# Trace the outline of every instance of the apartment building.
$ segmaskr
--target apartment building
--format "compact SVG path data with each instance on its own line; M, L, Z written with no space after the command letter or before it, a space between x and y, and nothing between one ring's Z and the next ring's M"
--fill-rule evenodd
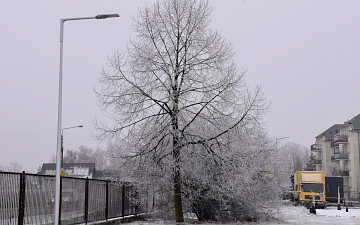
M360 125L360 114L342 124L335 124L314 138L316 138L315 144L311 145L311 150L315 157L314 162L317 171L325 171L326 176L341 175L344 179L344 191L345 197L349 200L360 200Z

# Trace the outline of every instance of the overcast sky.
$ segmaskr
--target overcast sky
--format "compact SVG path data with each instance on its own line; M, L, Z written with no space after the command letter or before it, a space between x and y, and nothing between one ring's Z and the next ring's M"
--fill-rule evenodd
M109 13L118 13L120 18L100 20L69 21L65 23L64 39L63 86L63 128L81 125L85 127L64 130L65 151L69 149L77 149L81 145L92 148L105 147L107 143L99 143L91 137L98 132L94 128L94 119L106 120L97 105L93 89L100 75L100 69L107 64L107 56L112 54L115 49L126 50L127 41L136 35L131 30L132 16L136 16L138 8L153 2L149 0L55 1L34 1L6 0L0 4L0 166L6 166L11 162L17 162L23 165L23 169L28 172L34 172L43 163L49 162L51 156L56 154L56 145L60 36L60 18L86 17ZM246 76L249 85L261 84L264 88L266 96L272 103L272 111L266 117L268 134L273 137L291 137L281 142L292 141L308 147L315 142L315 137L335 123L342 123L360 113L360 1L316 0L280 0L209 0L215 9L212 15L212 28L218 29L227 40L232 42L238 67L249 70Z

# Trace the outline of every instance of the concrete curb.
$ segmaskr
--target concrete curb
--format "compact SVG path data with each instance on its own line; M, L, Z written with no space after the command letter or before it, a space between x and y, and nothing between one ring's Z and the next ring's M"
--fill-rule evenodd
M131 222L145 220L145 218L147 214L140 214L136 215L131 215L123 217L109 219L106 221L107 220L91 222L87 223L87 225L114 225L120 223L129 223ZM85 225L85 223L84 223L80 225Z

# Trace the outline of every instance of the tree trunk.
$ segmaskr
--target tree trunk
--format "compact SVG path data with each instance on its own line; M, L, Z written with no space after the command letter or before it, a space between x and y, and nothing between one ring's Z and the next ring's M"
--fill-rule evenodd
M181 185L180 183L181 179L180 175L180 171L179 170L177 171L173 171L175 172L174 183L174 200L175 212L175 216L176 222L184 222L182 207L181 192ZM176 167L175 170L177 170Z
M182 207L181 192L181 182L180 167L181 169L180 162L180 152L179 141L178 128L177 117L173 118L174 123L173 128L174 128L173 145L173 150L174 168L173 173L174 171L174 198L175 216L176 222L184 222L183 215Z

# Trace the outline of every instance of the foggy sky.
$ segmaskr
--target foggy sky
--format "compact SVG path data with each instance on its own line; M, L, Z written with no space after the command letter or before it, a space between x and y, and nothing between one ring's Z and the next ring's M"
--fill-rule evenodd
M0 101L0 167L15 161L23 165L26 172L36 172L37 167L49 161L52 155L56 154L57 109L58 97L60 19L66 18L94 16L98 14L118 13L120 18L100 20L69 21L65 23L64 37L63 88L63 128L80 125L85 127L64 130L65 150L76 149L81 145L93 148L106 148L106 144L93 139L95 119L108 122L98 107L93 90L97 83L101 68L106 65L108 56L116 49L124 52L130 38L135 36L131 28L132 16L136 16L138 8L155 1L148 0L58 1L32 1L9 0L1 2L0 9ZM248 85L262 84L267 97L272 103L272 111L266 116L267 130L272 138L291 137L281 142L292 141L308 147L315 142L315 137L335 123L342 123L360 113L359 87L360 83L360 1L310 0L289 1L271 0L267 1L243 0L210 0L210 4L215 7L212 17L211 27L220 31L227 41L231 42L236 53L235 57L238 68L247 70L246 78Z

